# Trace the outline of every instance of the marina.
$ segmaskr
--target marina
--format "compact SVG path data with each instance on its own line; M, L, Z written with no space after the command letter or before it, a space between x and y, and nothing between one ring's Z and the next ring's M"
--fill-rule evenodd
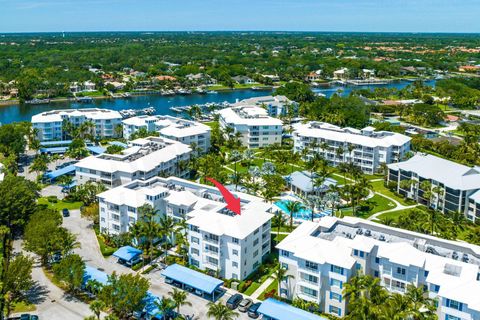
M180 113L185 113L187 107L195 105L205 105L214 104L233 103L239 100L262 96L271 94L271 90L247 90L211 91L206 91L206 94L193 93L187 95L177 94L172 90L165 90L159 93L151 91L131 92L128 97L94 99L90 97L85 97L67 101L55 102L51 101L47 102L31 104L23 104L0 106L0 123L9 123L17 121L30 121L32 116L41 112L59 109L88 108L104 108L118 111L125 110L135 110L144 109L147 105L155 111L151 114L168 115L177 115ZM333 85L325 87L312 88L316 94L329 98L334 94L339 94L345 96L350 94L354 90L360 89L391 88L401 89L412 83L411 81L404 80L396 82L392 82L385 84L374 84L357 86L351 85ZM428 80L423 83L431 86L435 86L435 80Z

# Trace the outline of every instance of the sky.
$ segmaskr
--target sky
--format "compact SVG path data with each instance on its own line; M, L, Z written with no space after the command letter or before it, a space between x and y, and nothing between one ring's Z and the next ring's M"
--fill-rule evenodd
M373 32L480 32L480 0L0 0L0 33L9 32L113 31L248 31L252 30L269 31L338 31Z

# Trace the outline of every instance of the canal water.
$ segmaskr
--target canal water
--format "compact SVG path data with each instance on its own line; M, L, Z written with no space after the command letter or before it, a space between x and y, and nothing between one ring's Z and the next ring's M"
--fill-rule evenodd
M215 94L201 94L183 95L167 96L155 95L133 96L127 99L98 99L94 100L90 103L68 102L53 102L49 104L39 105L16 105L0 106L0 123L4 124L19 121L31 121L32 116L41 112L58 109L89 108L95 107L115 110L132 109L142 109L148 107L154 107L156 110L156 114L167 115L174 115L175 113L169 109L172 107L185 106L212 102L221 103L225 101L232 103L239 100L272 94L269 90L234 90L232 91L221 91ZM353 90L363 88L372 89L380 87L394 88L401 89L412 83L407 81L403 81L381 85L357 86L337 86L326 88L314 89L315 92L319 92L329 97L336 93L343 95L349 95ZM424 84L434 85L434 81L428 81Z

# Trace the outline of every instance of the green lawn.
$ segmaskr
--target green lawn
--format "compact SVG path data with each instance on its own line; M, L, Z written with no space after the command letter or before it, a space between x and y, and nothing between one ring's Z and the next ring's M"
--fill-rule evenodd
M31 312L36 310L36 306L33 304L26 302L18 302L20 303L15 303L13 307L12 313L22 313Z
M406 200L402 197L399 196L384 186L384 182L382 181L374 181L370 183L372 187L375 192L380 193L396 200L400 203L404 205L411 205L414 204L410 201Z
M359 208L356 209L356 216L365 219L376 213L387 210L393 209L396 207L395 203L388 199L378 194L376 194L371 198L366 201L371 205L372 209L367 211L363 211ZM341 210L343 216L353 216L353 212L352 208L345 208Z
M274 234L272 232L271 237L271 242L273 246L275 246L285 238L289 235L285 234L278 234L280 235Z
M265 290L258 298L258 300L265 300L265 295L273 290L277 291L278 289L278 281L275 279ZM278 295L278 292L276 292L276 295Z
M257 282L253 282L247 289L248 290L245 290L244 294L249 296L251 295L260 287L261 283Z
M55 210L59 210L59 211L65 208L71 210L75 209L79 209L83 204L82 202L73 202L65 200L62 200L52 201L48 198L44 197L38 199L38 204L42 204L47 205L49 209L50 208Z

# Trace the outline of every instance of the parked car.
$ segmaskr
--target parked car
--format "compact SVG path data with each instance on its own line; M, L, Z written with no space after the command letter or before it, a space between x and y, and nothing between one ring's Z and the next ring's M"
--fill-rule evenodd
M165 283L169 284L173 284L174 280L170 278L166 277L168 278L165 278Z
M20 320L37 320L40 318L36 315L27 314L23 314L20 316Z
M62 213L63 217L69 217L70 215L70 213L68 209L67 208L63 208L65 209L62 209Z
M242 300L239 305L238 308L239 311L244 313L248 311L249 308L253 303L252 299L246 298Z
M227 300L226 305L228 308L233 310L237 308L240 303L243 299L243 297L242 295L237 293L232 296Z
M257 311L262 303L258 302L253 304L248 308L248 315L250 318L257 319L259 317L259 313Z

